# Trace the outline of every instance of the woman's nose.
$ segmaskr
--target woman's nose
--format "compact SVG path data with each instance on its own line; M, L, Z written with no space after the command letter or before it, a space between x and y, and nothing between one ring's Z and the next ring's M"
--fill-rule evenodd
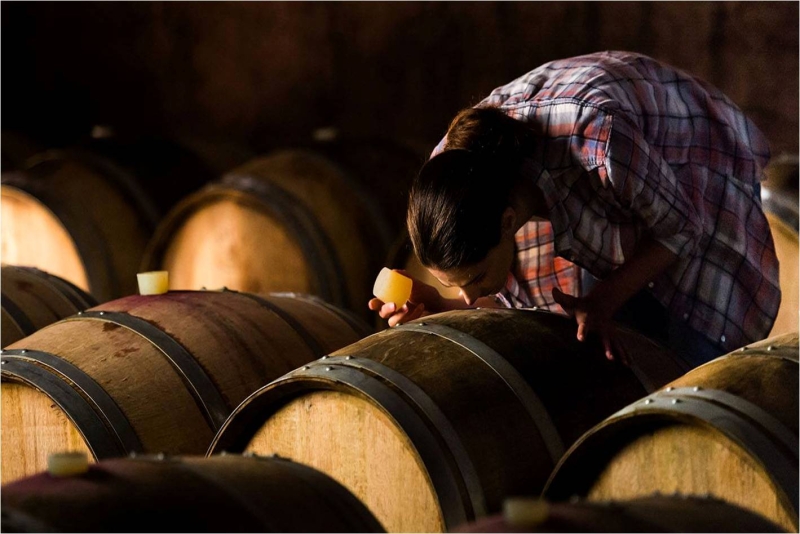
M468 306L471 306L478 296L478 295L471 292L462 288L459 292L460 295Z

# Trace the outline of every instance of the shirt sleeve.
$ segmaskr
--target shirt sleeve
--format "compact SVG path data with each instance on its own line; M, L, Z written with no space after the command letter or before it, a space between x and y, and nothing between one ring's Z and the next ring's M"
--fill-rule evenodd
M657 151L646 142L639 128L623 117L614 115L606 151L605 164L599 170L601 180L611 187L620 205L634 213L650 231L654 239L680 257L685 257L697 247L702 231L702 221L685 190L673 171Z

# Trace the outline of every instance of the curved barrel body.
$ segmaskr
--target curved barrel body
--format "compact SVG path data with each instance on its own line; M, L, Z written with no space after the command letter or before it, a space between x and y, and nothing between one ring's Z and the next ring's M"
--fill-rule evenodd
M97 460L135 452L163 452L173 454L199 454L206 451L214 435L231 411L253 391L299 366L357 340L367 333L350 317L315 299L286 295L260 296L246 293L208 292L172 292L156 296L134 296L112 301L53 324L5 348L2 355L2 478L6 482L44 469L48 453L71 449L84 450Z
M477 521L458 529L457 532L507 532L711 532L784 532L779 526L758 515L720 500L676 495L666 496L657 495L628 501L580 502L549 502L539 501L532 504L534 517L527 519L508 519L499 515Z
M234 411L216 437L210 452L247 450L259 453L278 453L324 471L354 492L390 531L442 531L499 509L504 496L539 492L565 447L609 414L683 373L671 354L633 332L622 335L637 365L635 371L605 359L598 340L581 343L575 340L575 321L565 316L535 311L482 309L438 314L375 334L286 375L250 396Z
M800 250L800 243L798 235L798 217L797 196L792 197L786 194L765 189L763 193L763 204L766 217L770 227L779 263L779 281L781 289L781 302L775 322L770 333L771 336L789 333L797 331L800 318L800 286L798 273L800 268L798 257Z
M96 305L96 300L76 286L59 277L54 276L33 267L3 265L0 269L2 280L2 329L0 336L4 347L54 322Z
M5 531L20 532L382 532L380 524L350 492L322 473L284 459L247 457L228 455L211 458L191 457L142 457L108 460L91 465L87 473L65 477L56 477L43 473L2 486L3 527Z
M24 171L3 174L0 190L3 205L0 232L3 261L11 264L33 266L65 279L91 294L99 301L106 301L136 292L136 271L155 223L155 214L152 205L132 177L104 166L91 163L71 152L51 151L39 155Z
M592 500L627 499L659 492L692 495L709 495L763 515L788 530L798 530L798 334L788 334L754 344L700 366L656 392L616 413L582 436L565 455L550 479L545 494L552 499L565 499L573 495L586 496Z
M344 171L332 161L318 154L302 150L283 150L251 161L233 170L219 181L188 197L173 209L159 227L148 247L142 270L164 269L170 271L170 287L174 289L194 289L226 286L233 289L253 292L288 291L314 294L333 304L353 310L365 317L371 313L366 307L374 277L385 254L385 248L374 241L375 222L352 187Z

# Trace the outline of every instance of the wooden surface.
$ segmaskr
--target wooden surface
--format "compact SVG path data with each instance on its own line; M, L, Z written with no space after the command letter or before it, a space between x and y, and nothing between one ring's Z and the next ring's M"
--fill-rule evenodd
M260 293L274 290L304 292L312 290L314 273L310 272L299 247L293 240L291 233L266 211L232 199L205 204L190 215L170 240L161 264L153 268L170 271L170 289L218 289L225 286L231 289ZM267 246L252 246L257 242Z
M385 411L364 399L334 391L316 391L290 402L263 426L253 438L247 450L261 454L274 454L295 459L327 474L357 495L390 532L441 532L444 528L434 488L409 439Z
M715 430L691 425L678 424L662 428L654 428L619 451L617 458L602 471L587 497L593 501L624 500L657 493L695 495L709 495L759 514L790 531L797 529L797 517L792 514L778 496L780 492L757 459L733 441Z
M766 216L769 223L775 245L776 253L780 264L779 277L782 295L781 302L775 322L769 335L773 336L790 332L796 332L800 326L800 304L798 300L800 296L800 286L798 282L800 275L800 265L798 261L798 250L800 246L797 231L772 213L767 212Z
M186 349L212 380L229 412L251 393L268 382L322 355L309 346L308 337L318 340L319 350L326 353L358 339L359 335L344 321L335 315L317 311L319 305L309 301L294 305L289 313L306 329L302 332L296 331L275 312L245 295L233 292L171 292L158 296L135 296L106 303L92 311L122 312L142 318L166 332ZM205 452L216 431L206 419L179 372L150 340L129 329L99 318L73 317L51 325L8 347L33 349L51 353L79 368L94 379L116 403L135 431L145 451L178 454L200 454ZM2 465L18 462L19 455L35 455L26 464L41 466L50 450L2 447ZM15 428L36 429L41 405L34 409L17 408L23 413ZM327 340L324 332L340 328L338 335ZM4 443L14 431L3 424ZM2 387L4 394L11 377L4 374ZM279 306L286 297L271 299ZM7 470L3 467L3 483L7 482ZM27 402L27 397L19 396L19 402Z
M90 290L87 275L75 243L68 231L52 212L34 197L16 188L0 184L0 195L2 223L0 227L1 245L0 255L5 263L36 267L68 280L84 290Z
M758 408L778 421L772 426L765 418L719 404L727 411L718 420L744 430L746 424L754 425L754 437L776 445L769 458L759 457L758 452L714 420L709 423L692 410L686 413L670 410L668 401L651 408L640 402L629 412L608 418L582 437L562 459L548 484L546 494L549 498L562 499L573 495L586 495L593 500L628 499L657 492L704 496L709 495L760 514L786 529L797 531L798 517L787 491L779 483L782 472L770 471L769 462L785 462L796 465L797 455L781 445L772 429L777 428L798 440L798 336L794 333L768 339L716 359L669 383L652 398L669 395L667 388L699 388L710 395L723 391ZM739 430L749 436L751 431Z
M23 173L15 174L17 188L26 190L53 213L45 216L39 208L23 216L15 209L9 213L3 210L3 261L19 265L31 265L61 277L86 290L101 302L136 292L136 275L149 234L149 227L137 205L126 196L127 192L107 174L82 163L77 159L56 153L29 166ZM43 223L32 222L32 218L45 218ZM56 225L63 226L63 231L53 230ZM31 241L34 245L20 244L24 241ZM15 251L6 256L6 250ZM66 242L64 232L70 243Z
M97 304L93 298L78 288L70 285L65 281L34 268L5 265L1 269L3 298L8 300L13 307L25 317L22 321L27 321L31 327L37 330L56 321ZM7 318L13 322L14 314L6 309L7 301L3 302L3 323L1 337L3 347L34 332L25 333L16 325L6 324Z
M373 318L366 306L373 281L385 253L384 247L375 241L374 222L364 204L370 200L355 193L345 172L329 159L310 151L300 149L279 151L253 160L230 171L229 175L244 177L276 187L293 197L280 209L299 210L308 214L318 228L309 242L322 260L317 264L302 247L298 230L282 219L269 202L250 192L242 192L222 183L200 191L175 208L162 223L148 248L143 269L165 269L171 270L171 287L189 289L226 287L248 292L302 292L315 294L338 306L345 307L365 318ZM327 284L331 293L326 296L321 290Z
M526 509L536 508L539 515L538 520L511 518L499 515L484 519L458 529L455 532L702 532L784 532L777 525L756 514L719 500L678 495L658 495L639 499L596 502L587 501L569 502L550 502L532 499L525 503Z
M1 507L27 516L48 527L45 531L72 532L382 532L379 523L351 493L318 471L283 459L251 458L230 455L210 458L178 457L159 460L155 456L108 460L92 465L87 473L63 478L40 474L3 486Z
M438 528L453 528L429 502L433 491L441 509L446 490L437 484L432 472L445 468L464 484L455 450L461 446L474 470L474 475L463 475L479 485L488 514L499 510L504 496L540 492L554 464L546 447L552 440L509 387L504 374L495 372L465 347L435 335L394 328L366 338L336 352L330 356L354 356L353 365L364 359L377 362L413 383L413 389L374 370L366 374L398 394L424 420L425 430L399 425L400 408L362 397L346 378L348 360L341 360L329 377L303 378L303 369L270 384L237 408L216 438L212 450L278 451L301 462L310 463L338 478L364 501L390 531L422 531ZM575 341L573 321L565 316L533 311L484 309L440 314L424 318L424 323L450 326L492 347L539 399L539 405L552 422L555 434L567 446L603 418L646 394L646 388L631 370L604 358L598 339L582 343ZM680 374L667 352L651 344L636 359L662 361L661 374L648 377L657 387ZM432 407L422 408L418 402L420 390L458 436L457 444L444 437L454 435L430 415ZM446 465L433 465L424 459L435 457L425 446L424 432L442 447ZM368 414L395 428L376 430L359 424ZM466 492L455 497L468 515L474 512ZM415 464L428 476L401 474ZM398 451L389 456L379 449ZM376 447L375 453L361 454ZM638 336L626 331L627 338Z
M28 386L3 381L0 399L2 406L2 470L2 484L45 470L47 466L47 458L50 453L72 451L85 452L91 460L92 455L79 431L62 410L46 395Z

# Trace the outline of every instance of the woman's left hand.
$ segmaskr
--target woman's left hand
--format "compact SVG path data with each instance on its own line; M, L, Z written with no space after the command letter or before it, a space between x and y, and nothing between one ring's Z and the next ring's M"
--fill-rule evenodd
M629 360L623 346L616 335L616 330L612 318L614 311L609 309L598 299L593 299L591 295L584 297L575 297L564 293L555 287L552 293L553 298L565 311L569 315L575 318L578 326L577 335L578 341L584 341L587 334L591 331L597 332L600 336L605 350L606 357L610 360L618 359L622 363L628 366Z

